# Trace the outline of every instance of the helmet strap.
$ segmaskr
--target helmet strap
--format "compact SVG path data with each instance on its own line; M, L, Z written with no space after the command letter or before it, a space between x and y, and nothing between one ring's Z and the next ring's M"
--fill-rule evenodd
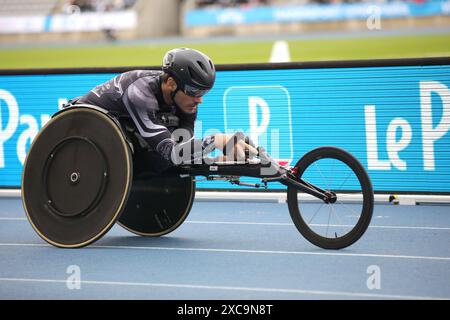
M176 93L180 90L178 86L177 87L172 93L171 91L171 96L172 102L175 107L180 108L175 101L175 97Z

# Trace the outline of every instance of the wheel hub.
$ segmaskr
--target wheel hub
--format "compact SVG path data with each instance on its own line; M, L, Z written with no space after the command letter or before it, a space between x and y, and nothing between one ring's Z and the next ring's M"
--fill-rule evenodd
M330 204L331 202L331 204L336 202L337 200L337 196L335 192L330 191L326 191L325 194L326 196L325 203Z

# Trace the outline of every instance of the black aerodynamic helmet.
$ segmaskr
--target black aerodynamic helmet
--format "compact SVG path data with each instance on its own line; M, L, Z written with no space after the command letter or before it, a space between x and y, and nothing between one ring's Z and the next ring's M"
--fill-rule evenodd
M191 96L200 97L207 93L214 85L216 74L214 65L211 59L207 56L199 51L188 48L178 48L168 51L164 56L163 61L162 70L167 73L175 79L178 88L188 95Z

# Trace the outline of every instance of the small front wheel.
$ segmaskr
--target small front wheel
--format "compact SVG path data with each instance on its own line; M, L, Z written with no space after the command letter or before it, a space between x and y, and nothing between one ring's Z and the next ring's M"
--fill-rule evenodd
M341 149L333 147L320 147L309 152L300 159L295 166L296 170L296 176L304 182L336 195L335 199L326 203L311 196L300 193L295 187L289 186L287 193L288 206L291 217L298 230L307 240L315 245L325 249L340 249L352 245L362 236L369 226L373 212L374 200L373 190L369 177L364 168L355 157Z

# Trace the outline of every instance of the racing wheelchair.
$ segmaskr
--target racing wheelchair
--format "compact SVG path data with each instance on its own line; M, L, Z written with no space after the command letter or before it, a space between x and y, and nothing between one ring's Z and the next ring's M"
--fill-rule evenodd
M180 164L159 175L150 174L137 166L135 151L139 143L120 119L103 109L89 105L78 105L58 111L32 141L24 166L22 178L22 201L28 220L39 236L52 245L64 248L77 248L86 246L101 238L116 222L125 229L140 236L156 237L170 233L184 222L194 202L196 177L202 176L208 180L225 180L237 185L267 188L268 183L279 182L287 187L287 202L290 215L298 231L311 243L325 249L340 249L352 245L364 234L370 224L374 203L374 196L370 180L363 166L349 152L333 147L320 147L305 154L293 167L283 166L269 156L263 148L258 148L258 157L239 163L227 161L195 164ZM241 182L240 177L260 178L261 182L257 184Z

